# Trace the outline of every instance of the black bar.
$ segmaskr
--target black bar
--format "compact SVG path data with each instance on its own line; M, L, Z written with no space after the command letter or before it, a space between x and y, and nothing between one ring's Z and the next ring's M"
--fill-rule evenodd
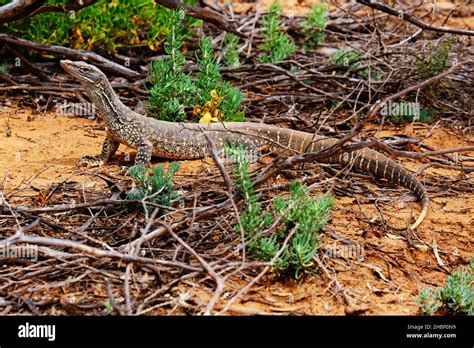
M0 318L0 348L8 348L19 344L36 346L97 344L101 345L122 344L141 345L145 344L172 345L180 344L205 345L216 344L225 345L229 343L248 345L284 344L290 346L305 344L356 345L368 345L407 344L419 346L438 346L442 345L471 347L474 341L472 317L312 317L264 317L260 316L248 317L46 317L17 316ZM26 332L26 322L31 330L31 324L40 325L55 325L55 340L49 342L47 338L18 338L20 325L24 325L22 333ZM434 337L439 334L455 335L455 337ZM416 334L422 337L407 337Z

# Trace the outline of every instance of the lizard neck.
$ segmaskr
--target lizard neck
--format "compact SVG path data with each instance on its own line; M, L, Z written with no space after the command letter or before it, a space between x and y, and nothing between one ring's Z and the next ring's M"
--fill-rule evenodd
M95 107L96 114L108 124L113 124L118 122L122 123L127 121L127 116L131 110L122 103L114 91L110 83L106 80L102 84L86 87L88 93Z

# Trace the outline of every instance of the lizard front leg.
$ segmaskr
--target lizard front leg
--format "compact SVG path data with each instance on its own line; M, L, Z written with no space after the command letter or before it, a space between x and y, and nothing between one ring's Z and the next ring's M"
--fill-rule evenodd
M79 162L81 165L85 164L89 166L101 166L109 161L118 148L120 143L116 141L111 138L112 137L107 136L103 142L102 151L100 155L94 156L85 156L81 158Z

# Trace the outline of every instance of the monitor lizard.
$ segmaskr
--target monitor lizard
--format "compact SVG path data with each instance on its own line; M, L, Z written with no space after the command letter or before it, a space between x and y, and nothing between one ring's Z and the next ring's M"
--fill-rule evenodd
M227 143L242 143L249 152L268 149L276 150L281 149L303 152L314 152L333 145L338 139L261 123L245 122L223 122L205 124L161 121L136 113L121 102L104 73L93 65L78 61L62 60L60 63L64 70L81 82L95 106L96 115L105 122L106 134L101 153L97 156L84 156L80 162L92 165L102 165L108 162L122 143L137 150L134 164L148 166L152 155L164 158L181 160L190 159L201 159L209 155L209 136L221 153ZM411 228L415 229L422 221L428 212L429 196L423 184L409 171L396 162L372 149L365 148L331 156L323 160L324 163L335 163L345 165L408 188L422 201L422 211Z

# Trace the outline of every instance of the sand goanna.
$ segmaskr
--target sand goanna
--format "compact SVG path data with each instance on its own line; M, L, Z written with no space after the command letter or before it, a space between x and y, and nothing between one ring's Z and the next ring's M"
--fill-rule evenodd
M173 159L199 159L209 156L208 139L204 133L211 138L221 153L226 143L243 144L248 151L257 151L261 149L283 149L304 152L313 152L333 145L338 139L259 123L245 122L213 123L205 125L194 123L179 123L160 121L134 112L120 101L104 73L96 67L87 63L62 60L60 63L64 70L81 82L95 106L96 115L104 121L107 131L101 153L97 156L84 156L80 162L92 165L101 165L107 163L122 143L137 150L134 164L148 166L152 156ZM372 149L365 148L357 151L346 152L326 158L323 162L342 164L408 188L422 201L423 207L421 213L411 228L416 228L422 221L428 212L429 198L425 187L413 174L394 161Z

